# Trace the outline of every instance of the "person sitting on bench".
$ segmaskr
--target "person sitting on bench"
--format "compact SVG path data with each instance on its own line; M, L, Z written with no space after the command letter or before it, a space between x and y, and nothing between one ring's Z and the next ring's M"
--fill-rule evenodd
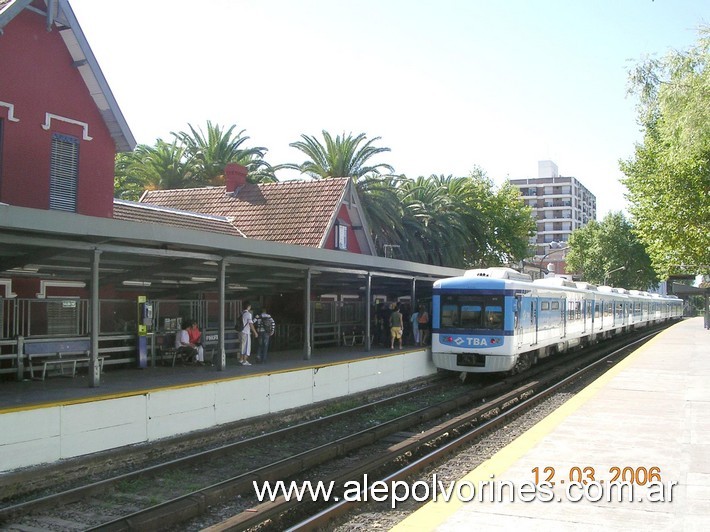
M190 343L188 328L189 329L191 325L191 320L185 320L182 325L182 329L175 336L175 346L178 354L184 362L189 363L195 362L198 355L198 351L196 347Z
M202 339L202 333L199 328L198 324L196 320L191 320L191 324L188 330L189 341L191 345L195 346L197 350L197 363L204 363L204 351Z

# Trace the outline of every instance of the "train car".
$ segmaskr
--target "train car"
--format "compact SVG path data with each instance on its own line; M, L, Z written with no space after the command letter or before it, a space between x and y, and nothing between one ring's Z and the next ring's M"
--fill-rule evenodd
M459 372L487 373L524 371L540 359L626 331L682 316L682 301L677 298L584 283L576 283L557 277L534 281L527 275L508 268L489 268L467 271L464 276L439 280L434 284L432 306L432 355L434 364L439 368Z

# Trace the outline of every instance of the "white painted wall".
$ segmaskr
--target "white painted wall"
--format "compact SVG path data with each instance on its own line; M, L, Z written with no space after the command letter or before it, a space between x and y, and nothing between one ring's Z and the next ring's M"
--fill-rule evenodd
M47 463L128 445L148 442L240 420L303 406L405 381L436 373L427 350L422 350L302 369L234 378L188 386L179 386L103 400L98 397L95 401L15 411L0 412L0 472Z

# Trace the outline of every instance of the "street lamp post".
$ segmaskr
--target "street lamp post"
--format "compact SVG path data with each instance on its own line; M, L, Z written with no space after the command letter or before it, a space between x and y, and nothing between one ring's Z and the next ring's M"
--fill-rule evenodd
M544 267L544 262L547 257L552 254L557 252L562 251L569 249L569 246L564 245L564 242L560 243L561 242L551 241L550 246L551 250L544 255L540 261L539 266L541 277L544 278L545 274L543 269Z
M606 285L607 284L607 280L610 274L618 271L625 270L626 268L626 266L623 266L616 268L606 272L604 275L604 283L602 284Z

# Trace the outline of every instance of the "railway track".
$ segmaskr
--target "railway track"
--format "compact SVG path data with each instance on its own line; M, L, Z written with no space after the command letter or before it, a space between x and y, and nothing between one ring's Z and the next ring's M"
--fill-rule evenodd
M540 366L536 371L547 375L517 387L521 379L535 377L530 374L477 389L446 384L447 393L434 386L412 391L369 405L213 449L37 499L22 502L0 509L0 524L9 530L32 526L50 529L154 530L178 525L210 511L227 501L242 500L241 512L216 527L223 529L246 529L267 521L282 523L298 521L302 515L292 516L294 504L285 500L254 505L254 482L275 481L299 477L326 462L343 459L363 448L367 457L331 478L336 485L365 474L391 476L392 464L410 460L450 441L484 421L515 406L541 390L551 378L559 380L561 374L571 372L569 368L550 370L549 366ZM317 515L323 506L315 505L310 512ZM438 421L443 416L451 417L445 424ZM299 504L299 513L307 506ZM373 421L375 414L383 421ZM332 516L319 518L329 520Z
M442 396L462 395L466 390L453 390L446 383L436 383L334 414L273 431L261 435L222 445L126 473L74 487L29 500L16 500L0 509L0 523L4 526L22 526L21 522L31 522L46 517L50 525L54 518L51 514L64 513L63 507L78 503L101 508L109 506L107 499L117 500L106 516L133 513L129 511L175 499L175 494L183 492L189 496L194 490L186 489L197 482L187 477L199 477L202 486L217 484L224 479L226 470L250 472L255 469L268 467L272 462L281 463L313 446L313 435L323 433L321 444L327 442L327 432L347 434L353 431L353 427L368 428L376 416L393 417L401 416L402 402L411 410L423 409L429 403L440 401ZM93 512L95 517L76 524L81 529L101 523L99 512ZM268 447L269 453L261 452Z
M586 364L578 370L571 372L569 367L560 367L546 377L529 382L443 422L391 445L383 455L367 458L351 468L323 481L338 486L343 486L349 481L356 479L363 485L362 479L368 478L370 487L378 483L387 485L390 493L394 492L395 483L404 482L445 459L449 455L479 439L487 433L507 424L511 419L522 414L561 389L595 371L605 371L611 363L621 359L639 344L648 340L658 332L646 335L630 344L607 353ZM233 530L247 530L252 528L282 530L326 530L332 528L333 523L360 505L377 498L373 488L371 493L362 492L355 497L346 498L341 490L336 492L329 505L323 502L304 507L303 502L282 497L261 504L206 528L210 532ZM293 518L310 511L312 515L299 519Z

